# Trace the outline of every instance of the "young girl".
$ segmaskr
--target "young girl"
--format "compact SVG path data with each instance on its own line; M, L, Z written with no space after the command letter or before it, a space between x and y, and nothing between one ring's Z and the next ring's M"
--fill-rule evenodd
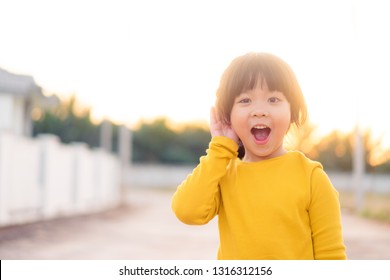
M300 126L306 119L306 106L300 87L292 70L284 61L273 55L265 53L250 53L234 59L222 76L217 93L216 108L211 109L210 128L212 137L206 156L201 157L199 164L177 189L172 200L172 208L178 218L184 223L196 225L205 224L218 215L220 241L218 259L346 259L345 247L343 241L338 195L324 171L320 163L311 161L298 151L286 151L283 145L283 140L291 125Z

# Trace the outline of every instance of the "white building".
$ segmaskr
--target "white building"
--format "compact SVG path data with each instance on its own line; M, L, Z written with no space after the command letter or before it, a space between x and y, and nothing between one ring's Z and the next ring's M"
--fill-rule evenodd
M37 85L32 76L14 74L0 68L0 132L5 131L14 133L15 135L26 136L31 136L32 132L32 125L31 112L34 106L39 106L54 105L60 101L55 96L47 97L43 95L41 87Z
M54 218L63 216L76 215L95 212L117 206L121 201L121 165L118 157L101 149L91 150L83 143L75 143L68 145L62 144L57 136L44 134L34 138L30 137L32 133L32 110L37 107L43 108L59 104L59 100L56 96L46 97L31 76L13 74L0 68L0 227Z

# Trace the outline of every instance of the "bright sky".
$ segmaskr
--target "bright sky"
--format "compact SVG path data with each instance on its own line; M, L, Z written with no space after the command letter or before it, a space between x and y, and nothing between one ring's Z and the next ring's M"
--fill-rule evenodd
M390 4L384 0L332 0L328 1L298 0L216 1L204 0L141 0L137 1L121 0L0 0L0 67L13 72L32 75L38 84L48 91L67 96L75 92L83 103L92 107L94 116L98 118L105 117L132 125L142 118L150 119L159 116L167 116L175 122L208 120L210 106L214 103L215 92L222 72L234 57L250 51L264 51L274 53L288 62L295 71L307 100L311 120L324 131L335 129L350 130L355 124L358 114L362 126L372 128L377 135L384 133L385 141L390 143L390 127L387 123L388 102L390 93L389 73L390 57L390 42L388 38L390 26Z

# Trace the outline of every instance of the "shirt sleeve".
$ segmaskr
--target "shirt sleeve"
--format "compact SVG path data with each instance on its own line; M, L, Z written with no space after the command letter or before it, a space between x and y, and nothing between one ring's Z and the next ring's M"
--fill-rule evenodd
M200 163L193 171L178 187L172 198L172 208L178 219L187 224L198 225L208 223L218 212L220 201L219 181L227 173L227 167L231 160L237 157L237 153L238 145L232 140L225 137L220 136L212 138L207 151L207 155L200 158Z
M314 254L314 259L324 259L335 260L346 259L346 250L343 239L339 198L339 194L333 186L328 177L321 167L316 167L313 171L311 180L312 184L311 195L311 202L309 208L309 214L311 223Z

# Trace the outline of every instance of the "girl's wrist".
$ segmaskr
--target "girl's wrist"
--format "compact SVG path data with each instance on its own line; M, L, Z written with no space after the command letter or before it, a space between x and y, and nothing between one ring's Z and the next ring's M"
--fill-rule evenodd
M223 135L219 135L221 136L216 136L212 137L212 141L210 142L216 142L221 143L230 147L231 146L237 146L238 149L239 144L235 140Z

